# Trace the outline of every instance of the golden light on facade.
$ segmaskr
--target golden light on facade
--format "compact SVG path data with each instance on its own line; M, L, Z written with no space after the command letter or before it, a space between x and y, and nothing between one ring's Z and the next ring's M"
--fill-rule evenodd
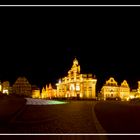
M31 85L27 79L26 77L18 77L14 84L13 83L12 89L13 93L17 95L22 95L31 97L32 95L31 96L32 92L32 89Z
M73 97L90 98L96 98L96 85L97 79L93 78L92 74L81 74L80 71L80 66L78 61L76 58L73 60L73 64L71 68L68 72L68 75L63 78L60 79L63 79L56 84L57 88L57 95L59 95L59 97Z
M101 92L103 99L106 100L108 98L120 98L122 100L128 100L130 93L130 89L128 84L126 80L123 81L119 87L118 84L113 77L110 77L109 80L108 79L103 87L102 86Z
M8 95L9 93L9 92L6 88L5 90L4 88L3 93Z
M129 98L132 99L136 97L134 95L130 95Z
M1 91L4 95L5 94L9 95L11 90L11 89L9 81L5 81L3 82L2 83Z
M46 85L45 89L44 87L42 88L41 97L43 99L48 98L49 99L56 98L57 97L56 93L56 89L53 89L51 84L50 82L49 86Z
M73 64L71 68L66 76L62 78L60 78L56 84L57 89L54 89L51 84L44 86L41 91L37 88L32 89L32 86L25 77L19 77L13 85L11 88L10 85L8 81L4 81L2 84L0 81L0 91L1 93L9 95L9 92L11 95L11 92L16 94L18 95L22 95L29 96L33 98L49 99L56 98L64 98L79 97L85 99L95 99L96 97L96 87L97 79L91 74L81 74L80 71L81 71L79 63L77 59L76 58L73 60ZM100 97L100 101L102 99L106 100L108 98L114 98L118 99L119 98L122 100L127 101L131 99L138 98L140 98L140 81L138 81L138 88L130 91L130 89L129 85L126 80L122 80L124 81L119 85L117 81L112 77L110 77L105 83L102 87L98 97Z
M1 81L0 82L0 92L2 92L2 88Z
M32 98L40 98L40 90L38 89L34 89L36 90L32 90Z
M130 99L139 98L140 98L140 81L138 81L138 88L136 89L132 89L129 96Z
M80 85L78 84L76 84L76 91L80 91Z

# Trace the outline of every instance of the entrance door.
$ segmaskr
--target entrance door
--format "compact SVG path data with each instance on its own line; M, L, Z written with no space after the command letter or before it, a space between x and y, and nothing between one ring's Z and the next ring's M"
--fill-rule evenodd
M77 99L80 99L80 94L77 94Z

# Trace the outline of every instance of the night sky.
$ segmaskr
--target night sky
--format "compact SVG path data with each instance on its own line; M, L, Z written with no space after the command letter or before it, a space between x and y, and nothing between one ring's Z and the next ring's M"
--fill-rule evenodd
M119 84L125 79L127 80L131 88L137 88L137 81L140 80L140 53L139 49L140 43L139 26L140 28L139 20L138 9L128 8L87 8L63 8L6 8L1 10L2 15L1 20L1 28L0 32L1 36L0 41L0 61L1 59L0 78L1 81L8 80L12 85L19 76L26 76L30 83L41 87L47 84L51 83L55 84L58 79L67 75L67 71L71 68L73 59L76 57L81 65L81 73L91 73L96 75L98 81L97 84L97 92L110 76L112 76L117 80Z

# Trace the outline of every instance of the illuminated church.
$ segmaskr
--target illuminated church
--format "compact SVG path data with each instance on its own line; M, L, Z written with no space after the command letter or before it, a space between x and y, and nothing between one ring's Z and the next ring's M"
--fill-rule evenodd
M73 60L73 64L71 68L68 72L68 74L67 76L60 79L59 78L59 82L55 85L57 86L56 96L58 97L71 98L75 97L87 99L92 99L96 98L96 86L97 80L94 75L93 77L92 74L81 74L80 71L80 66L77 59L76 58Z

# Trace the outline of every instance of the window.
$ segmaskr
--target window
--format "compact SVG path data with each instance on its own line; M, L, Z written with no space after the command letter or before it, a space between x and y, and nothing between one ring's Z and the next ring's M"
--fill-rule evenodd
M78 85L76 85L76 91L80 91L80 86Z
M74 84L71 84L70 87L71 92L72 91L75 90Z

